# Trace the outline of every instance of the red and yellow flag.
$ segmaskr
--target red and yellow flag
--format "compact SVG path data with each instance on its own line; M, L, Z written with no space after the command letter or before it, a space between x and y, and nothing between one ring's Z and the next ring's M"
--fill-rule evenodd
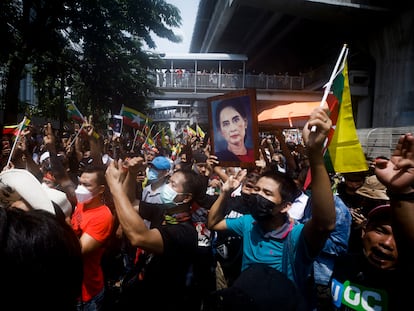
M27 118L26 117L23 121L18 124L14 125L6 126L3 127L3 135L10 135L17 136L20 128L21 132L23 130L30 124L31 120Z
M332 85L332 94L328 95L327 100L330 112L330 117L332 121L332 126L324 152L325 165L329 173L338 173L363 172L368 170L368 166L367 161L358 137L353 115L349 83L347 61L345 57L342 70L335 78ZM311 175L309 169L304 185L305 190L311 182Z
M333 92L333 96L328 96L328 102L331 112L331 119L333 123L333 127L328 138L327 150L324 155L329 168L330 164L336 173L343 173L367 171L368 169L367 161L358 137L353 115L350 90L349 85L347 60L345 60L344 68L335 79L332 88Z

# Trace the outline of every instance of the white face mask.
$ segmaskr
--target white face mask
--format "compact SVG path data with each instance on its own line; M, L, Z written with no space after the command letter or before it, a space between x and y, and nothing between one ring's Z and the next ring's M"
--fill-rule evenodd
M94 197L93 193L86 188L86 187L82 185L78 185L75 191L75 193L78 203L85 203L93 199Z

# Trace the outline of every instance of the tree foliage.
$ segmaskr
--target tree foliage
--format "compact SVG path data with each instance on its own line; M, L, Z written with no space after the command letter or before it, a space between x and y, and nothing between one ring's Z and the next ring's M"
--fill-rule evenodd
M122 104L145 111L148 95L155 91L155 84L149 68L155 68L160 60L157 55L145 50L144 43L151 49L156 47L151 35L156 35L178 43L181 39L173 33L173 28L181 26L180 13L178 9L162 0L67 0L2 0L0 4L0 34L4 39L0 49L0 65L2 80L5 86L2 90L2 101L5 106L5 123L13 123L17 122L19 83L26 70L31 70L37 91L38 111L48 117L59 117L59 111L65 110L63 105L64 99L71 98L85 115L89 114L104 116L110 111L117 114Z

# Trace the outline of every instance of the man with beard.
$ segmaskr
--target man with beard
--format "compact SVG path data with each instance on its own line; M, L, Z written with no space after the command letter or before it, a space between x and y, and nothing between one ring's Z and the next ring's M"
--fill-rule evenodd
M209 228L216 231L230 230L243 237L243 246L242 271L257 263L263 263L286 274L298 287L305 296L308 288L307 280L314 260L323 247L330 233L335 228L335 209L330 180L325 167L322 150L328 133L332 123L327 114L328 108L326 104L323 108L319 107L313 111L307 124L303 130L303 136L309 158L312 178L312 218L304 224L299 224L290 218L288 212L295 198L297 186L291 178L279 172L269 171L263 173L256 183L249 203L251 215L245 215L241 217L224 219L219 198L210 210L208 221ZM230 177L223 186L221 196L227 196L240 182L234 178ZM316 126L316 131L311 131L312 126Z

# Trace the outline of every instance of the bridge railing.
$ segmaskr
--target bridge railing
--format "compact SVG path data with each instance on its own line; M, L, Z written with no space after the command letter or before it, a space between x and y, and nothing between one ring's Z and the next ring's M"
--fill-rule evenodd
M203 72L199 73L191 73L187 72L183 73L173 73L157 72L157 87L164 89L188 89L195 92L199 89L234 89L245 88L268 89L302 90L304 89L304 76L275 75L267 75L263 74L255 75L249 74L245 75L241 74L229 74L207 73Z

